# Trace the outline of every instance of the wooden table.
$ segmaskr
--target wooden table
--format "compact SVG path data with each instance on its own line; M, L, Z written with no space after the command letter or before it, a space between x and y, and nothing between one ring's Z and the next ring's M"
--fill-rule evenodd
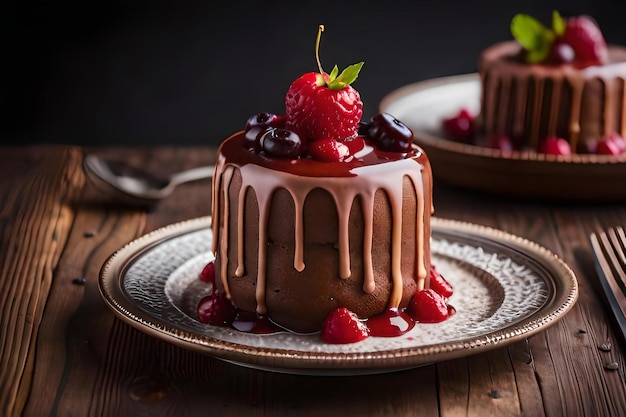
M86 180L81 165L84 149L60 146L39 146L0 149L0 416L127 416L150 415L193 416L198 415L241 416L489 416L626 416L626 359L624 342L617 337L595 273L588 234L613 225L626 224L626 203L600 204L533 203L480 195L436 184L435 195L436 216L492 226L535 241L559 255L575 271L581 288L578 303L564 318L546 330L523 341L484 353L390 374L353 377L300 376L260 371L237 366L154 339L117 319L100 297L96 281L105 259L124 244L151 230L181 220L210 214L210 184L208 180L180 186L172 196L150 210L115 206ZM215 151L204 148L121 149L91 149L164 173L212 162ZM617 370L605 369L606 363L617 363ZM609 352L599 348L602 344L612 347Z

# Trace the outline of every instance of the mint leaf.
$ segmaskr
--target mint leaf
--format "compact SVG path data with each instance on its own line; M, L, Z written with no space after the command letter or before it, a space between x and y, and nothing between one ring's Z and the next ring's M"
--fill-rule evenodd
M364 63L365 62L359 62L359 63L351 65L344 69L340 75L335 78L330 78L327 86L331 89L338 90L342 89L354 82L357 78L360 71ZM336 75L335 69L337 68L336 65L333 71Z
M552 28L556 36L561 36L564 34L566 26L564 19L561 16L558 11L554 10L553 12L552 19Z
M550 47L548 46L549 47L544 47L540 49L531 50L527 51L526 57L526 61L529 63L539 63L545 60L548 56L550 51Z
M535 63L543 61L548 57L555 35L554 31L546 27L536 19L526 14L516 14L512 20L511 25L511 32L514 37L522 46L527 51L526 60L531 63Z
M542 34L546 29L543 24L531 16L524 14L516 14L511 23L511 32L514 37L525 49L530 50L536 49L540 45Z
M329 75L329 79L328 83L332 83L336 78L338 74L338 68L336 64Z

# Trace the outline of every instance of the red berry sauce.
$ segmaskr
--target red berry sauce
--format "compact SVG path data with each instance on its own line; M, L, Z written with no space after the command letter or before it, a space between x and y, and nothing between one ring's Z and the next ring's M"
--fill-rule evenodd
M358 154L346 159L342 163L330 162L322 162L307 158L291 159L270 158L261 154L241 149L244 145L245 138L241 131L222 143L221 154L230 156L228 162L240 166L252 163L267 168L296 175L312 177L349 177L354 176L353 169L360 167L413 158L420 162L425 158L422 150L416 146L411 146L407 152L393 152L380 149L367 138L355 139L355 143L345 146L359 148L363 142L363 148Z
M359 319L348 310L344 308L339 308L332 311L324 323L321 333L322 341L333 344L353 343L363 340L369 336L384 337L396 337L404 335L414 328L416 323L422 322L429 323L440 322L450 317L456 313L456 309L447 302L448 297L452 295L452 287L432 265L430 274L431 282L431 289L417 292L406 309L389 309L380 314L370 317L365 320ZM272 322L265 316L261 316L255 313L244 311L236 308L220 294L212 290L210 294L202 298L197 307L198 318L201 322L223 327L229 327L245 333L260 334L270 334L286 331ZM213 284L215 277L215 270L214 263L210 262L203 268L198 277L201 281ZM426 292L431 293L426 302L419 301Z
M403 311L400 311L396 309L389 309L381 314L372 317L367 320L366 324L370 330L370 335L381 337L395 337L403 335L412 329L415 325L415 321L407 314Z
M261 316L255 313L248 312L237 309L237 313L231 325L235 329L245 333L262 334L268 334L280 332L282 329L273 323L265 316Z
M197 317L201 322L222 327L230 327L243 332L257 334L263 334L276 333L282 330L265 317L252 313L243 311L234 307L230 301L214 290L215 286L215 266L213 261L207 263L198 276L199 280L212 285L211 293L200 300L197 307Z

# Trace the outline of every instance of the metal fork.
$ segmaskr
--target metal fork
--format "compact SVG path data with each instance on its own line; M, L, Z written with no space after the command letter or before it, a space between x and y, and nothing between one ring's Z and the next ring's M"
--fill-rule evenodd
M626 234L622 226L618 226L607 229L606 232L594 233L590 235L591 244L596 262L596 268L602 286L619 328L626 341Z

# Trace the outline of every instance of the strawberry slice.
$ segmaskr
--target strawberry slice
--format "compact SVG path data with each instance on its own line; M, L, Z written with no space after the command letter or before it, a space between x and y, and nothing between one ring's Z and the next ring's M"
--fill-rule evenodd
M354 155L364 150L366 145L364 138L361 136L356 136L354 137L346 140L342 142L342 143L348 147L348 151L350 155Z
M342 344L355 343L366 339L369 335L369 331L367 327L363 322L359 320L356 314L344 307L334 309L330 312L323 324L321 335L322 340L327 343L336 344Z
M422 323L436 323L441 322L447 319L449 315L448 311L448 307L444 298L432 289L427 289L416 292L412 297L407 310L408 314L415 320Z
M434 266L431 266L430 275L430 288L436 292L443 297L447 298L453 295L453 288L443 276L438 272Z
M312 159L323 162L342 162L350 153L348 146L343 143L331 138L314 141L309 143L307 150Z
M319 73L312 72L304 74L294 81L288 90L285 98L286 116L286 128L297 133L305 143L328 138L342 140L356 136L363 111L363 105L358 92L350 84L355 81L364 62L359 62L348 67L340 74L336 65L330 74L323 71L319 58L319 42L324 25L320 25L317 37L316 48L316 55Z

